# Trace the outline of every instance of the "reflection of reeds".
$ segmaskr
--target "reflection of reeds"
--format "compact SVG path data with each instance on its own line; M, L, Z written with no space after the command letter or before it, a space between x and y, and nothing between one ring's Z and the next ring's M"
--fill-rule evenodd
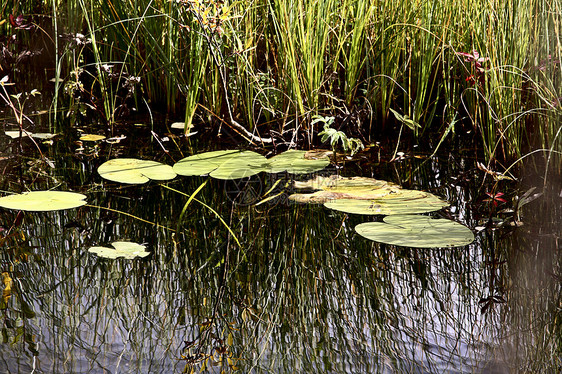
M562 211L559 201L559 191L557 187L547 186L543 196L522 208L522 218L525 223L525 230L521 230L501 241L499 253L507 260L510 275L501 280L508 289L510 307L505 309L506 329L502 331L503 345L499 353L515 361L522 356L526 359L519 361L518 372L556 372L562 363L562 325L561 321L562 311L562 263L560 253L560 240L562 217Z

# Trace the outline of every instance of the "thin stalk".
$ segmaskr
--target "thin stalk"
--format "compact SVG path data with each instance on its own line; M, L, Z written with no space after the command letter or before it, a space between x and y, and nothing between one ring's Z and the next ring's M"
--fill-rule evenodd
M226 228L232 236L240 248L242 248L242 247L237 237L233 231L230 227L218 213L212 208L206 204L199 200L194 197L193 198L188 194L173 188L166 185L161 186L172 191L183 195L197 202L206 208L214 214L221 222ZM203 187L204 185L199 186L199 189Z
M101 93L105 116L111 125L113 125L114 121L112 108L110 99L107 96L107 87L106 87L104 74L101 68L102 62L98 47L96 36L96 29L94 23L93 25L95 11L94 6L94 2L90 2L90 9L88 9L84 0L78 0L83 13L92 43L91 43L95 61L95 66Z

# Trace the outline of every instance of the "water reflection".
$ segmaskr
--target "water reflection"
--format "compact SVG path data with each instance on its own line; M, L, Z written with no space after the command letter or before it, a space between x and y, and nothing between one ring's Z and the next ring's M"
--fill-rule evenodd
M8 373L156 373L195 372L312 373L471 373L556 372L561 363L560 198L555 192L528 206L523 215L525 225L511 233L503 229L480 231L474 244L460 249L410 249L369 242L354 233L353 226L370 218L345 215L314 206L288 205L286 200L255 206L233 206L221 182L211 180L198 197L218 211L240 240L240 247L214 214L193 201L182 222L177 222L187 198L155 184L144 187L97 186L85 183L91 206L60 213L26 214L18 236L6 241L0 251L4 293L1 305L2 324L0 371ZM414 169L404 164L391 171L398 181L410 181L412 187L430 190L448 198L454 206L447 214L473 228L479 224L470 203L475 200L477 185L446 185L449 177L460 172L453 164L436 160L407 178ZM141 260L104 260L87 252L89 246L125 239L146 243L153 255ZM191 194L204 178L180 178L169 186ZM77 164L67 160L74 187L93 177L80 176ZM1 211L2 225L9 227L16 213ZM119 210L171 229L164 229L119 213ZM263 191L272 186L272 180L261 179ZM46 184L53 183L53 177L45 177Z

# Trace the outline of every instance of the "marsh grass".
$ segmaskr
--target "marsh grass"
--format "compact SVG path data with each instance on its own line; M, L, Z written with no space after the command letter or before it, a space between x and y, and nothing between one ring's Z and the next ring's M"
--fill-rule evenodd
M483 156L489 160L500 159L515 160L534 148L560 150L560 62L562 51L560 39L562 1L523 0L456 2L333 0L242 0L222 2L211 0L167 1L137 0L93 2L67 0L50 2L58 30L76 34L84 32L91 42L80 58L60 58L60 79L66 83L79 68L88 70L93 78L86 90L96 97L96 107L110 123L117 120L125 101L130 109L141 110L146 104L175 116L182 114L188 127L193 121L213 122L218 126L240 124L253 134L266 136L268 130L276 130L283 138L315 143L319 129L310 122L314 115L334 116L339 130L371 141L387 130L396 135L391 108L422 126L405 132L422 138L438 132L442 136L465 136L458 124L468 124L475 130L468 136L476 136L483 145ZM138 77L141 83L127 92L126 85L131 77ZM71 56L68 45L58 42L59 55ZM102 67L113 64L111 79ZM12 4L5 1L4 10Z

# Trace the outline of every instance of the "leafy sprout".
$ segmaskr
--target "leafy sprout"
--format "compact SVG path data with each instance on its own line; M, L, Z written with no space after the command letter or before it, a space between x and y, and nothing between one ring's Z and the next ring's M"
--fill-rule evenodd
M331 147L335 154L336 149L339 142L345 153L350 152L351 156L352 156L364 148L364 146L361 140L356 138L348 138L346 134L343 132L330 127L334 122L334 117L329 117L315 116L313 122L312 120L312 125L320 122L324 122L323 131L319 133L322 142L329 141Z
M421 128L420 124L411 119L410 119L408 115L402 115L400 114L396 111L391 108L388 109L393 113L393 114L396 118L399 121L404 124L412 130L416 130L417 128Z

